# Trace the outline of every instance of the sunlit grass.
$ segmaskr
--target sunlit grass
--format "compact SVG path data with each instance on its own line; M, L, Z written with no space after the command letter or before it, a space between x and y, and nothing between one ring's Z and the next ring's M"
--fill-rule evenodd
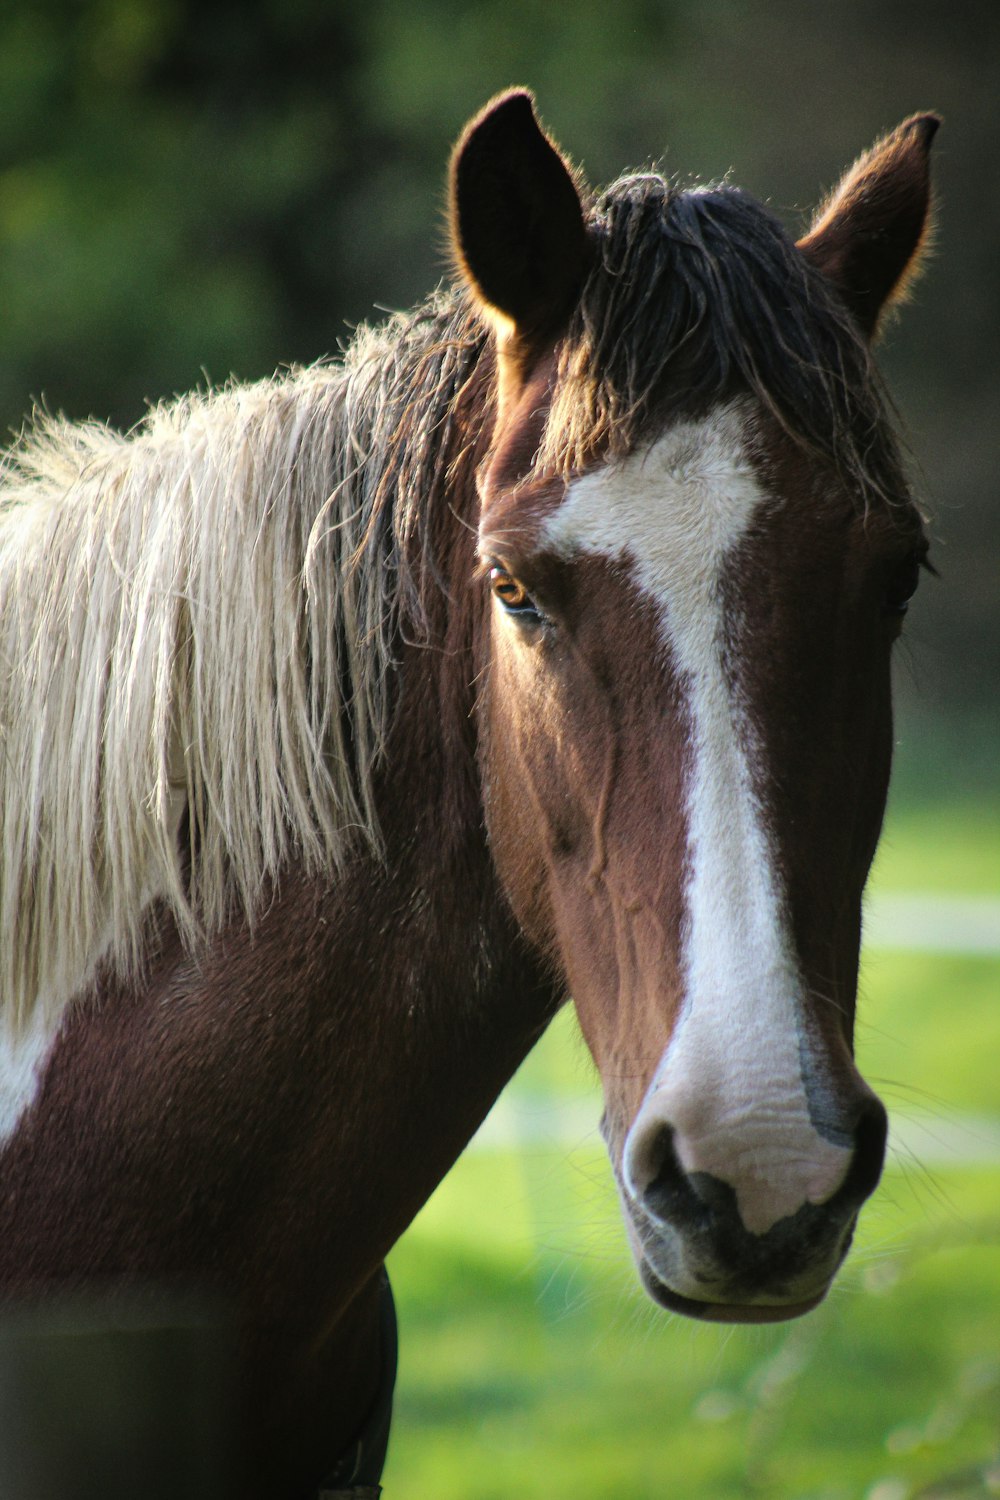
M530 1121L530 1140L472 1152L451 1174L392 1257L403 1339L400 1382L387 1482L394 1500L681 1498L688 1500L970 1500L1000 1493L1000 1163L996 1133L1000 1111L1000 959L884 952L865 955L858 1039L860 1062L900 1123L899 1140L847 1266L825 1305L801 1322L756 1330L703 1327L659 1313L641 1297L627 1252L611 1179L596 1130L600 1098L570 1013L560 1018L512 1085L524 1107L509 1119ZM1000 886L1000 839L978 811L951 816L921 812L893 823L875 877L886 889L996 892ZM593 1095L593 1118L573 1112L578 1144L566 1145L558 1104Z

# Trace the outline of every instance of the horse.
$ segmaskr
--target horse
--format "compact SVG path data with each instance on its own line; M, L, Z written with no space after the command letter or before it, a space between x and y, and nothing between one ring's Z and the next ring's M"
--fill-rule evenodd
M129 436L40 414L4 460L0 541L0 987L4 1012L0 1141L0 1271L7 1304L96 1287L122 1298L152 1286L223 1298L237 1347L239 1475L233 1493L270 1499L377 1493L395 1352L384 1259L568 996L603 1083L605 1137L640 1282L659 1306L698 1319L752 1324L804 1315L827 1293L882 1170L887 1116L852 1057L863 888L884 817L892 744L890 656L929 550L871 352L878 329L915 277L929 233L931 114L914 115L860 158L799 240L731 183L681 187L650 168L591 193L518 88L493 99L466 127L451 158L449 225L454 274L418 309L360 329L337 359L163 403Z

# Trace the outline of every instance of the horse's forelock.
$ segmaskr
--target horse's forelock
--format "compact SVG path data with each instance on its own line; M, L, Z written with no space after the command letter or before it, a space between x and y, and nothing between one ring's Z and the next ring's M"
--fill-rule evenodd
M831 286L803 257L775 217L746 194L727 184L681 190L654 171L622 177L595 202L589 228L600 248L561 347L559 381L540 462L567 474L587 469L597 455L618 459L654 440L671 421L701 418L718 405L748 393L757 399L799 445L830 465L864 504L905 496L894 438L865 341Z

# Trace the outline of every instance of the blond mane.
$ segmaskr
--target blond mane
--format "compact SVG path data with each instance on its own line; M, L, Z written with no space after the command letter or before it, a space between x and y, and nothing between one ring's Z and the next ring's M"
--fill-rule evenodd
M165 901L188 945L195 946L237 910L253 921L266 887L292 858L312 871L336 872L355 843L379 844L371 786L389 722L394 632L385 550L412 520L401 500L401 429L422 421L425 441L454 396L456 365L468 364L468 340L454 353L455 310L442 301L358 336L344 361L187 397L154 409L132 436L40 417L0 468L0 1014L12 1032L55 1020L103 960L134 973L150 903Z

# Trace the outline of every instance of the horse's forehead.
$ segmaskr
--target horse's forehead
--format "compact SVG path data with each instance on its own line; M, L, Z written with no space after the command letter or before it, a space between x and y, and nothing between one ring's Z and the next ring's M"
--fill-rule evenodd
M734 404L720 409L704 419L677 424L644 450L575 480L543 527L540 544L567 559L584 552L627 561L638 585L672 613L710 600L726 560L738 547L767 503L767 494L746 450L746 409Z

